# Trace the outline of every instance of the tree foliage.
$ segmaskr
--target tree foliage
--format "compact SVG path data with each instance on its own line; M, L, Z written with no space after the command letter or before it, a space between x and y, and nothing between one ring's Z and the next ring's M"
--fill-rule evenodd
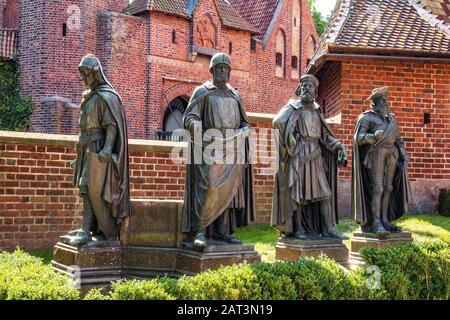
M29 127L31 123L29 117L33 111L33 105L29 97L20 97L19 78L19 73L17 61L9 61L0 59L0 130L20 131Z
M313 20L317 31L318 36L321 37L324 32L330 17L323 17L323 15L316 9L315 4L316 0L308 0L308 2Z

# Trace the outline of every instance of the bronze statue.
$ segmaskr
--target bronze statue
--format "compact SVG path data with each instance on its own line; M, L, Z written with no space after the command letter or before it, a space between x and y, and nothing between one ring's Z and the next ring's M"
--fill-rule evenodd
M337 167L345 166L347 155L345 146L336 138L331 129L327 124L319 106L315 101L318 91L319 81L313 75L306 75L300 78L300 85L296 93L300 98L285 105L273 121L273 127L278 130L279 158L279 167L275 180L272 214L272 225L286 236L301 239L313 238L317 236L330 237L340 239L348 239L344 235L338 232L333 226L338 223L337 206Z
M118 240L120 226L124 217L129 216L130 210L128 145L126 121L124 109L119 95L105 77L99 59L92 55L87 55L82 60L79 66L79 71L84 82L90 88L83 93L83 99L81 103L79 120L80 132L77 145L77 158L71 165L74 169L74 186L78 187L80 195L84 200L83 220L82 229L69 233L68 240L69 244L79 246L91 240Z
M183 121L184 127L190 132L192 139L189 145L190 159L187 164L184 206L182 224L182 231L194 235L194 247L206 247L208 239L237 244L241 244L240 240L232 236L236 228L248 225L255 217L252 167L249 161L249 137L250 124L244 109L240 93L229 84L231 68L231 60L225 53L217 53L211 58L210 69L213 79L196 88L185 112ZM234 157L232 164L226 161L226 151L221 155L208 155L208 146L213 142L223 147L233 145L232 153L238 155L241 151L245 157L241 163ZM196 143L196 135L200 137L200 141ZM211 129L215 129L215 133L211 136Z
M352 174L352 213L364 232L372 232L381 235L391 232L401 232L400 228L390 223L401 217L407 210L411 195L407 169L408 161L403 142L398 130L398 124L388 105L388 87L374 89L368 100L372 100L371 109L362 113L359 117L357 122L353 141Z

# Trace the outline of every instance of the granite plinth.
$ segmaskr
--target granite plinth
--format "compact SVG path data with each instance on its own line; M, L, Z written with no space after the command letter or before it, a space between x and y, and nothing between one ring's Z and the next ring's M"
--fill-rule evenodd
M113 281L119 280L121 276L122 259L120 241L100 241L98 242L91 242L85 245L78 247L73 246L60 242L55 245L53 255L52 266L55 271L66 275L77 281L77 286L81 289L102 286L107 286Z
M322 237L317 237L311 238L305 240L293 238L279 238L276 247L276 260L297 260L302 257L318 257L321 255L325 255L332 259L336 260L339 263L343 264L347 262L349 254L347 247L339 239Z
M254 249L254 244L233 244L218 242L208 242L207 246L203 248L196 248L192 242L185 242L182 249L179 251L177 261L177 270L181 273L191 275L208 270L213 270L223 266L242 263L252 263L261 261L261 257Z
M351 250L349 262L349 267L352 269L364 264L364 262L360 256L359 251L363 248L373 248L380 249L395 246L401 244L405 244L413 241L412 234L408 232L391 233L384 235L378 235L375 233L370 233L359 231L354 232L351 238Z
M374 233L354 232L351 238L351 253L358 253L360 249L368 247L369 248L376 248L381 249L387 247L395 246L402 243L408 243L412 241L412 234L407 232L391 233L384 235L378 235Z

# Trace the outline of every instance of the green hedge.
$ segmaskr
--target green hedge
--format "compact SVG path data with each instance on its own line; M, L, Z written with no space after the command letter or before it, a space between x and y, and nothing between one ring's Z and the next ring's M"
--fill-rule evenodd
M56 274L49 265L45 265L41 259L32 256L18 249L14 253L0 252L0 300L70 300L79 299L79 292L75 287L73 282L66 277Z
M442 242L428 243L410 244L379 250L366 248L361 250L361 255L367 264L376 266L381 269L381 285L388 299L444 299L448 300L450 297L450 244Z
M165 277L146 281L130 280L123 280L113 283L109 293L105 294L99 289L94 289L88 292L84 299L91 300L171 300L175 299L196 300L260 300L264 299L283 300L396 299L449 299L450 281L449 277L450 263L450 245L446 243L416 243L381 250L373 249L362 249L361 255L368 265L353 271L345 270L333 260L323 257L317 259L303 258L296 261L233 265L202 273L192 277L184 276L177 280ZM49 266L44 265L40 259L32 257L20 250L12 254L6 253L0 254L0 299L79 299L78 292L70 281L54 273Z

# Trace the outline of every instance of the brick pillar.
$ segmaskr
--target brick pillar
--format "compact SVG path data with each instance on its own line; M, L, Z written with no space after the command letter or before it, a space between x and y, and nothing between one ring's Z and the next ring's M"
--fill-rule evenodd
M58 96L51 96L53 97L48 97L41 100L40 109L40 114L33 119L33 131L58 134L76 134L77 132L79 113L79 109L78 105L72 103L69 99Z

